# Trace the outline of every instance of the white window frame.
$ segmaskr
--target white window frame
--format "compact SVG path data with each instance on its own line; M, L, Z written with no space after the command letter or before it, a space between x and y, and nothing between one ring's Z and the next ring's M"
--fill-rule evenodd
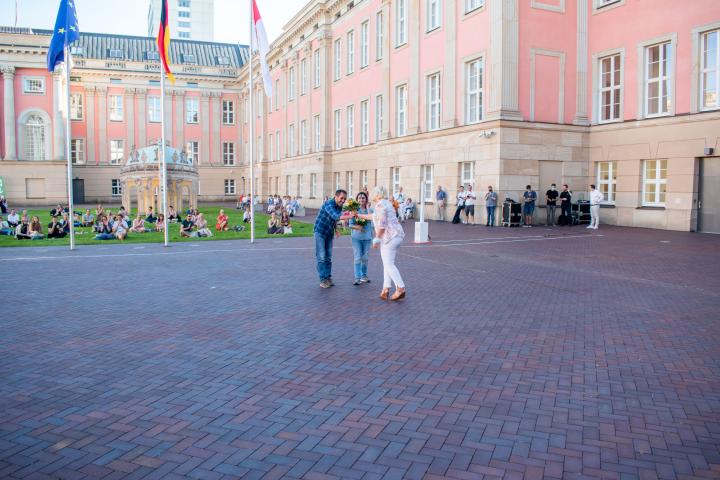
M340 172L335 172L335 189L336 191L342 188L341 183L341 176Z
M334 81L339 81L342 75L342 50L341 39L337 38L334 43Z
M379 142L381 139L384 119L383 104L383 95L381 94L375 96L375 142Z
M300 125L300 137L301 152L303 155L309 153L309 144L308 139L307 120L301 120Z
M314 146L314 152L320 152L321 148L321 135L320 126L321 128L320 119L320 115L315 115L313 118L313 124Z
M401 186L401 176L400 167L391 167L391 188L390 188L393 198L397 192L398 193Z
M113 94L108 96L109 106L109 120L115 122L122 122L124 118L124 104L122 95Z
M235 116L234 101L226 99L222 101L222 115L223 125L235 125Z
M350 105L346 107L346 119L347 141L347 147L352 149L355 145L355 131L354 127L355 123L354 110L354 105Z
M638 57L642 62L642 67L638 69L638 92L643 92L638 97L638 118L654 118L666 116L671 116L675 114L675 96L677 37L676 33L666 36L658 37L638 44ZM671 56L668 63L668 75L659 78L665 78L667 82L667 88L668 100L670 104L667 112L661 112L654 114L648 114L648 91L649 87L648 70L649 48L669 43L671 52ZM658 99L659 106L662 107L662 93Z
M440 28L442 21L442 2L439 0L426 0L426 32L430 32Z
M191 140L186 142L186 152L188 160L190 160L193 165L199 165L199 142L197 141Z
M278 162L281 158L281 137L280 130L276 130L275 137L275 158Z
M313 88L319 88L321 83L321 68L320 53L320 49L316 49L313 53L313 63L314 73Z
M434 169L432 164L428 164L426 165L422 165L421 170L421 181L424 185L424 192L424 197L421 198L424 203L432 202L433 200Z
M71 93L71 105L70 110L71 120L81 121L84 120L84 101L82 93Z
M302 197L303 189L302 191L304 177L303 179L303 174L298 174L297 176L296 193L296 197Z
M280 107L281 102L281 98L280 79L276 79L275 84L275 91L273 92L274 96L275 104L275 111L278 111Z
M308 91L307 63L307 59L303 58L300 62L300 95L306 95Z
M294 101L295 97L295 86L296 88L295 79L295 67L293 66L288 69L288 101Z
M185 120L187 124L199 124L199 102L198 98L194 97L190 97L185 99Z
M369 187L368 182L369 184L368 170L361 170L360 173L360 186L361 188L365 187Z
M360 68L363 69L369 65L369 19L361 23L360 44Z
M466 124L474 124L483 121L484 87L484 57L479 57L467 62L465 68L465 87L466 91L465 100L465 116Z
M460 185L467 187L468 185L472 186L474 191L475 183L475 166L474 162L461 162L460 167Z
M26 94L43 95L46 91L45 79L41 77L23 77L23 93Z
M664 201L660 201L661 195L661 185L667 185L667 159L658 159L656 160L644 160L642 167L643 173L642 196L642 206L663 207L666 205L667 197ZM655 162L655 170L656 178L652 179L648 179L647 175L648 171L648 166L650 162ZM649 185L653 185L655 190L654 201L646 201L647 189ZM662 170L665 170L665 178L660 178ZM662 168L663 161L665 164L665 169ZM665 192L665 196L667 196L667 189Z
M148 123L161 123L161 100L159 96L148 96L147 99Z
M347 34L346 41L346 75L351 75L355 70L355 37L354 30L350 30Z
M426 125L427 131L432 131L439 130L441 126L441 100L442 96L441 85L441 77L439 72L426 76L426 102L427 106L426 119Z
M464 11L466 15L467 14L477 10L483 7L485 3L485 0L465 0L465 7Z
M125 143L124 139L112 139L109 146L110 152L110 161L109 159L111 165L117 165L121 164L124 158L125 147Z
M375 58L377 62L384 58L384 40L385 36L384 29L384 15L382 11L376 12L376 28L375 32L376 50L376 54Z
M85 138L71 138L71 163L74 165L81 165L86 163Z
M120 180L121 179L111 179L111 196L115 197L119 197L122 196L122 184Z
M614 205L616 196L617 174L617 161L605 161L603 162L597 162L596 173L597 173L596 180L596 184L599 191L604 194L604 200L600 203ZM603 178L602 173L602 167L606 165L608 174L607 179ZM603 186L606 186L606 193L603 193Z
M317 173L311 173L310 176L310 198L316 198L317 196Z
M228 166L235 166L235 142L223 142L222 147L223 165Z
M335 150L340 150L342 147L341 112L340 108L334 111L334 118L335 140Z
M408 0L397 0L395 3L395 47L397 48L407 44L408 38Z
M715 110L720 108L720 28L708 30L700 33L699 40L700 64L700 81L699 94L700 92L699 105L701 111ZM715 103L711 105L706 105L705 100L706 76L712 73L715 75ZM713 33L715 37L715 65L710 66L706 65L707 61L706 54L705 55L707 39Z
M346 174L346 189L348 196L348 198L352 198L354 194L353 188L353 184L354 180L352 171L347 171Z
M623 121L624 115L624 93L625 79L624 62L625 58L624 49L616 49L598 53L593 55L593 90L595 93L593 99L593 117L595 122L599 124L612 123ZM614 91L618 92L619 98L619 109L617 118L614 118L614 111L610 111L613 115L608 119L603 119L603 94L609 91ZM619 84L614 84L615 80L613 75L611 87L603 87L603 62L610 58L612 68L619 65Z
M296 156L295 133L295 124L291 123L288 128L288 139L287 137L288 145L288 157L292 157Z
M274 140L273 135L271 132L268 136L268 160L272 162L273 161L275 160L274 144Z
M227 195L235 195L236 193L236 186L235 179L224 179L224 194Z
M395 108L396 116L395 129L396 137L401 137L407 135L407 106L408 88L407 84L397 85L395 89Z
M291 175L285 175L285 196L290 195L290 189L291 179ZM277 187L276 189L276 194L277 192Z
M369 102L366 98L366 100L361 101L360 106L361 128L361 145L367 145L370 143L369 130Z

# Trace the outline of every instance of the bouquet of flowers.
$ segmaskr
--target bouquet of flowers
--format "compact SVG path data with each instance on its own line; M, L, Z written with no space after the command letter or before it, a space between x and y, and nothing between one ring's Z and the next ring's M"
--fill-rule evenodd
M344 204L343 209L343 211L356 212L360 208L360 204L355 200L354 199L350 199Z
M353 222L354 222L354 224L362 227L366 226L368 222L366 219L360 217L356 217Z

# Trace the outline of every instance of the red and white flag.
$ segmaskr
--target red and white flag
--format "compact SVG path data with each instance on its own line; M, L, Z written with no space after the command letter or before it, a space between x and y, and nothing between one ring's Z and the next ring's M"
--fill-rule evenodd
M269 52L269 45L263 21L258 10L255 0L252 0L253 27L251 37L251 48L253 52L257 51L259 55L263 78L264 90L267 97L272 97L272 82L269 69L267 62L267 56Z

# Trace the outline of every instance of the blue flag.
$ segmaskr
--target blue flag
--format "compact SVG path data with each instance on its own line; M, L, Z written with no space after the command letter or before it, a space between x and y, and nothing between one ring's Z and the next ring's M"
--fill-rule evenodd
M61 0L53 35L49 48L47 60L48 71L53 72L57 64L64 62L64 47L69 45L79 39L79 35L78 20L75 5L75 0Z

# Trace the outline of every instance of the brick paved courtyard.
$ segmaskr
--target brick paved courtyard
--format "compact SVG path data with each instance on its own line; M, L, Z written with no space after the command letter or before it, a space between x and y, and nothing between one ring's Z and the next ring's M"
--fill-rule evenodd
M337 242L333 290L318 289L310 239L184 244L170 247L128 245L84 247L73 253L63 249L1 249L0 384L0 478L248 478L361 479L418 478L720 478L720 236L635 229L495 229L431 224L432 246L405 245L398 260L410 297L402 305L379 302L380 262L375 251L370 262L372 285L352 287L349 239Z

